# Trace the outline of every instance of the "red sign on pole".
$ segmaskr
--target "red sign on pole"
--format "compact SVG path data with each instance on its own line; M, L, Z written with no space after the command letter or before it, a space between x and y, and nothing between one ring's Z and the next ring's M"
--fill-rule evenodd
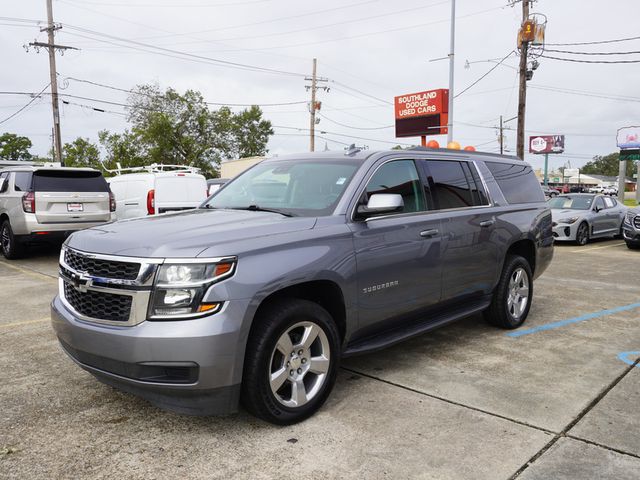
M447 130L446 126L448 121L448 89L433 90L397 96L395 98L394 105L396 125L396 137L405 137L431 135L446 134Z

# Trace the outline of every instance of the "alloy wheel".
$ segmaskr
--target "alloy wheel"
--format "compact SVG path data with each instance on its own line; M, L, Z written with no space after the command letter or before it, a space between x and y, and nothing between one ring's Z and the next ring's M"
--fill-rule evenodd
M576 242L580 245L584 245L587 243L588 239L588 227L586 223L582 223L578 228L576 235Z
M0 245L2 249L3 252L9 252L11 247L11 236L9 231L9 227L5 224L2 229L2 231L0 235Z
M277 401L286 407L293 408L299 407L309 402L319 393L327 378L331 360L329 340L323 329L313 322L306 321L297 323L290 327L280 336L272 352L269 371L269 383L273 394Z
M507 303L507 308L510 314L514 319L518 319L522 315L526 308L529 300L530 291L528 278L527 274L523 268L519 267L512 274L509 281Z

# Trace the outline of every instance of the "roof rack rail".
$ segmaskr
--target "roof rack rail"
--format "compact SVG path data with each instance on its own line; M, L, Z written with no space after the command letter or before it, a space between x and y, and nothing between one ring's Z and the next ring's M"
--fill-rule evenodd
M103 166L105 171L119 175L123 173L143 172L154 173L164 172L187 173L200 173L201 169L200 168L187 165L165 164L160 164L154 163L146 166L130 167L122 167L118 161L116 164L117 165L116 169L108 169Z

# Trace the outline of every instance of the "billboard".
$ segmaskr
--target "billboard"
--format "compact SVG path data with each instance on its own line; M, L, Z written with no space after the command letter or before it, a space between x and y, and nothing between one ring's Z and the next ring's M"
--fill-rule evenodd
M529 152L535 154L539 154L560 153L564 152L565 144L565 139L564 135L545 135L541 136L529 136Z
M445 134L449 131L446 127L448 120L448 89L439 89L402 95L394 97L394 106L396 133L396 137L409 137L416 136Z
M628 149L640 149L640 126L631 126L629 127L624 127L619 129L617 133L617 145L621 150Z

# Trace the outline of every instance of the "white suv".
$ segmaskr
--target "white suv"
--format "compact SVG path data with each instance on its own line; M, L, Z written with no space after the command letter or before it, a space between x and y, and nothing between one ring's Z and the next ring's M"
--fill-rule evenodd
M112 221L115 208L115 199L100 171L87 168L74 168L18 166L6 168L0 171L0 248L7 259L15 259L21 255L26 245L33 243L61 241L71 232Z

